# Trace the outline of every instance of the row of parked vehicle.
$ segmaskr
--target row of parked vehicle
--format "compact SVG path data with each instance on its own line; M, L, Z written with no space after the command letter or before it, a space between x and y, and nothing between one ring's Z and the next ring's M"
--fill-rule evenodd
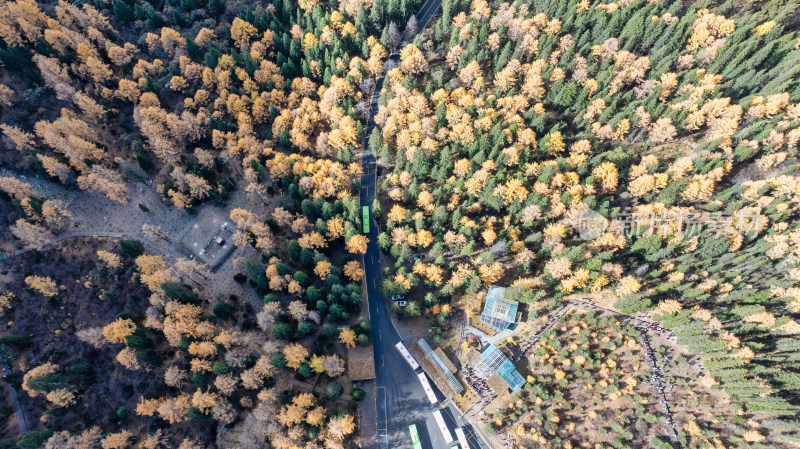
M407 306L407 302L404 295L392 295L391 300L397 303L400 307L404 307Z

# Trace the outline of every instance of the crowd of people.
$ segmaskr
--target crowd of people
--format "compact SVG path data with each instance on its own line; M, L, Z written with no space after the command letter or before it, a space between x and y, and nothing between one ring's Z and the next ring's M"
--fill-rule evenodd
M660 335L667 333L668 337L673 338L675 333L656 326L649 326L651 327L639 328L646 359L651 372L650 382L656 390L660 401L664 407L664 414L670 435L674 438L676 434L675 427L670 408L665 395L666 391L674 389L674 385L667 382L664 368L672 356L665 356L660 365L654 354L648 333L648 331L654 332Z
M486 381L482 379L475 374L473 369L467 365L464 370L464 377L469 385L478 395L482 397L494 394L488 385Z

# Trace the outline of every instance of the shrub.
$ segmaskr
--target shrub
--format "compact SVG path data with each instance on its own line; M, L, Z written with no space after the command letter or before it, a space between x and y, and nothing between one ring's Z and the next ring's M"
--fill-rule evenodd
M120 252L125 256L133 259L143 254L144 252L144 246L140 241L136 240L120 240L119 242Z
M22 349L29 347L31 344L30 337L23 335L11 335L7 336L0 336L0 343Z
M141 362L148 365L158 367L156 366L161 366L162 362L161 358L154 350L150 349L144 349L136 352L136 358Z
M351 391L351 397L355 400L360 402L361 401L365 399L366 395L366 394L365 390L364 390L359 387L354 387Z
M181 302L193 302L197 300L197 296L189 286L181 284L177 284L172 282L165 282L161 284L161 288L167 296Z
M332 400L338 399L342 395L343 388L338 382L332 382L327 385L325 389L325 393L326 397Z
M298 367L297 371L298 375L305 379L310 378L313 374L308 363L303 363Z
M278 352L274 353L270 356L270 363L274 366L281 369L286 368L287 364L285 357L282 353Z
M230 370L230 369L228 365L225 361L218 361L213 364L212 370L216 376L221 376L227 374Z
M191 419L196 420L204 420L210 418L213 414L213 412L209 412L209 414L205 414L201 412L198 408L194 407L190 407L187 412L187 414Z
M216 304L213 308L213 314L222 319L226 319L232 316L234 311L233 305L227 302L223 301Z
M298 324L297 328L298 336L301 338L313 334L316 328L315 325L307 321L303 321Z
M280 322L275 322L271 328L271 332L274 338L284 340L288 340L291 334L291 328L288 323Z
M323 335L324 335L329 338L331 338L336 337L339 333L338 327L334 325L329 323L327 323L323 325L323 331L322 329Z
M125 343L129 346L135 348L146 348L151 347L153 343L151 339L147 337L135 334L125 336Z
M92 367L87 363L79 363L71 366L69 369L72 374L79 376L82 382L90 382L94 380L94 372Z
M191 380L194 385L199 388L203 388L211 382L211 375L207 373L198 372L193 374Z
M17 355L13 349L8 346L4 344L0 344L0 364L10 364L16 359Z
M25 434L17 443L17 447L21 449L35 449L41 447L53 434L55 430L46 430L42 431L30 431Z
M58 389L65 388L70 384L68 375L57 372L29 379L26 383L27 387L32 390L41 391L48 393Z

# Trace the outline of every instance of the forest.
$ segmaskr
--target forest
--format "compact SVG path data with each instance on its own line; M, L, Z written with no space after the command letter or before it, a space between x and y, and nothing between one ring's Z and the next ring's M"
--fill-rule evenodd
M419 0L235 0L4 0L0 8L0 133L0 362L4 370L0 448L205 448L209 447L339 448L359 445L358 411L366 394L348 374L348 349L371 346L371 326L364 309L362 256L368 251L359 201L363 144L379 159L378 194L370 209L378 225L384 296L406 296L407 305L391 305L398 321L422 323L437 344L453 337L459 318L478 316L489 285L506 285L521 304L523 323L542 319L571 299L580 298L624 315L649 318L674 334L680 353L657 341L653 355L668 371L674 436L667 427L641 354L642 335L624 322L590 313L569 313L532 348L525 370L527 385L485 423L485 433L512 437L518 447L792 448L800 446L800 160L800 4L795 0L515 0L445 0L427 28L418 29ZM196 257L191 235L204 226L232 231L227 241L204 234L199 244L232 245L233 255L218 261ZM367 139L369 119L377 125Z
M800 140L798 3L789 1L745 2L620 1L609 3L582 1L443 2L440 21L425 35L402 49L400 65L388 71L375 120L382 132L371 135L368 146L390 170L380 184L385 223L377 243L398 262L384 271L384 291L415 297L415 307L396 308L402 316L423 314L445 334L454 309L478 315L487 285L518 286L516 299L529 306L527 320L549 312L570 297L585 298L628 315L647 315L675 333L678 343L700 359L709 375L688 377L696 396L710 388L724 393L735 420L687 407L675 411L677 438L682 447L792 447L800 443L798 416L800 308L797 151ZM520 410L524 396L487 426L491 432L506 427L527 447L591 447L582 439L562 434ZM560 381L558 377L535 378L540 366L533 357L528 386L538 412L554 393L541 384ZM604 440L616 447L670 447L665 440L638 441L619 423L608 433L628 436ZM557 360L570 363L570 351L560 351ZM649 413L646 406L638 414L640 423ZM620 417L607 410L604 422ZM633 388L616 382L613 391Z
M218 0L46 2L23 0L0 5L0 119L4 149L0 155L1 261L0 306L5 319L0 346L6 385L20 397L21 410L14 410L7 388L0 447L59 448L354 447L358 442L358 404L366 394L346 374L346 348L370 345L370 324L361 315L363 270L356 257L365 251L357 200L360 141L368 96L389 49L396 44L418 4L412 1L274 2L226 2ZM181 243L175 229L201 223L210 207L235 230L228 244L243 250L218 272L198 258L170 255ZM109 218L126 238L95 231Z

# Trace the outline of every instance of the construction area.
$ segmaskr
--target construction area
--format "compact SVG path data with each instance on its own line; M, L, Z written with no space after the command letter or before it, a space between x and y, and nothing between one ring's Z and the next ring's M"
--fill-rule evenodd
M181 239L180 243L200 262L205 264L213 271L220 267L235 249L232 239L235 232L235 226L228 221L221 218L212 212L200 214Z

